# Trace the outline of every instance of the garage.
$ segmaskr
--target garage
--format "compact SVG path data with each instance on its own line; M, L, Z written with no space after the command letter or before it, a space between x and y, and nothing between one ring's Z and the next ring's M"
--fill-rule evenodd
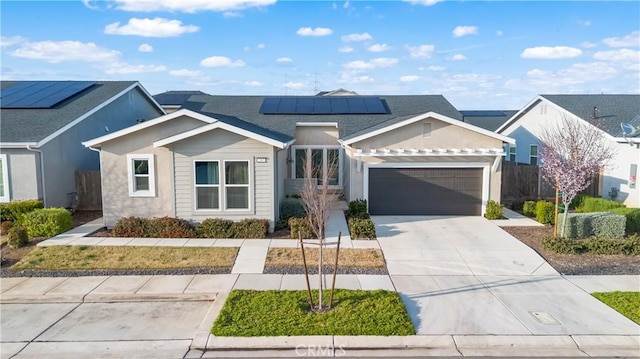
M373 215L482 215L483 168L375 168L368 168L368 194L369 212Z

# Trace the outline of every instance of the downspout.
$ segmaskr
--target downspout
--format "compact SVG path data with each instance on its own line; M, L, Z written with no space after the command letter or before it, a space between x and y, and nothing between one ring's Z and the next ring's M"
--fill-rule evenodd
M46 187L45 174L44 167L43 152L40 150L30 147L33 145L27 145L26 148L29 151L31 151L39 153L40 161L40 167L42 183L42 189L43 203L44 207L47 207Z

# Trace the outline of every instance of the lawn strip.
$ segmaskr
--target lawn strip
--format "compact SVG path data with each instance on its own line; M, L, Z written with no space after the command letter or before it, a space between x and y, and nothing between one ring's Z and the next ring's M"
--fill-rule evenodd
M339 267L385 268L386 267L383 255L381 249L363 249L341 248L339 254ZM302 253L300 248L270 248L267 254L265 267L303 267ZM323 250L323 265L333 267L335 260L336 250L333 248L327 248ZM307 264L318 264L318 248L305 248Z
M616 291L612 292L600 292L592 293L593 296L617 311L626 317L639 324L640 324L640 292L627 292Z

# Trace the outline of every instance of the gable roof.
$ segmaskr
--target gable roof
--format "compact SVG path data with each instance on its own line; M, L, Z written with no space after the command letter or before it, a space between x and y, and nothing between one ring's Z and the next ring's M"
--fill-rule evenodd
M189 98L193 95L206 95L206 93L199 91L166 91L166 92L154 95L153 98L162 106L180 106L187 102Z
M515 110L461 110L460 112L463 117L462 121L490 131L495 131L519 111Z
M64 131L115 100L134 88L139 88L158 109L160 113L165 113L162 109L137 81L98 81L91 86L80 92L49 108L0 108L0 144L30 144L36 146L41 146ZM0 89L4 90L21 83L21 81L1 81ZM53 84L57 81L49 81Z
M546 101L601 129L612 137L618 138L624 136L620 124L624 122L630 123L637 128L640 126L640 95L619 94L615 95L594 95L539 95L496 131L500 133L512 125L524 114L532 107L540 101Z

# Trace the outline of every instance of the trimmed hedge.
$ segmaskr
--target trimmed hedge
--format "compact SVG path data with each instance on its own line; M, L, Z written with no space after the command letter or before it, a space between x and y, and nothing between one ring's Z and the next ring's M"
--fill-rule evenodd
M145 237L154 238L191 238L195 237L195 231L188 221L183 219L168 217L160 217L147 220L145 227Z
M12 248L20 248L25 246L28 242L28 237L27 230L23 227L18 226L10 228L8 232L7 245Z
M628 208L613 208L610 212L626 216L626 231L628 234L640 232L640 208Z
M26 229L30 237L52 237L71 229L73 224L71 213L67 210L63 208L46 208L42 209L37 209L23 215L19 220L20 225Z
M536 217L536 202L534 201L525 201L522 208L523 214L524 215L528 217Z
M499 203L493 200L491 200L487 203L486 210L484 217L490 220L495 220L502 219L503 215L503 206Z
M349 215L353 217L362 218L368 218L369 216L367 210L367 200L365 199L355 199L357 200L350 201L348 206L349 210Z
M147 218L143 218L133 216L121 218L116 222L112 229L112 235L116 237L139 237L137 238L145 237L146 230L145 230L148 220Z
M117 237L162 238L193 238L197 237L216 238L265 238L268 232L269 226L268 220L264 219L246 219L236 222L218 219L207 219L200 225L195 228L187 221L183 219L168 217L145 218L137 217L126 217L117 221L112 230L112 234Z
M617 208L622 208L626 206L618 202L602 198L596 197L584 196L581 200L577 202L576 212L582 213L599 212L603 212L611 210Z
M307 239L316 238L310 226L307 218L290 218L289 221L290 231L290 235L292 239L298 239L300 234L303 239Z
M0 203L0 211L1 221L18 221L25 214L31 212L35 210L44 208L42 201L38 200L21 200L19 201L13 201L6 203Z
M625 255L640 255L640 237L636 234L623 239L613 239L597 237L593 237L585 239L575 239L565 238L547 237L543 239L542 243L545 249L562 254L581 254L586 253L608 255L622 254Z
M564 235L568 238L584 238L592 236L611 238L622 238L625 233L625 226L626 218L621 215L609 212L597 212L593 213L568 213ZM563 223L564 212L559 217L559 223Z
M375 225L373 221L369 218L360 218L351 216L348 220L348 227L350 235L352 239L376 239Z
M268 220L264 219L244 219L237 222L234 222L231 227L231 231L234 238L243 238L256 239L265 238L268 232L269 226Z
M541 200L536 203L536 220L543 224L549 224L553 225L554 223L555 211L554 204L549 201Z
M232 226L234 222L232 220L217 218L208 218L201 223L196 227L196 231L197 237L202 238L214 238L218 239L225 238L232 238L233 236Z
M289 228L289 218L306 218L306 212L304 206L300 198L286 198L280 202L279 211L279 219L277 224L278 228Z

